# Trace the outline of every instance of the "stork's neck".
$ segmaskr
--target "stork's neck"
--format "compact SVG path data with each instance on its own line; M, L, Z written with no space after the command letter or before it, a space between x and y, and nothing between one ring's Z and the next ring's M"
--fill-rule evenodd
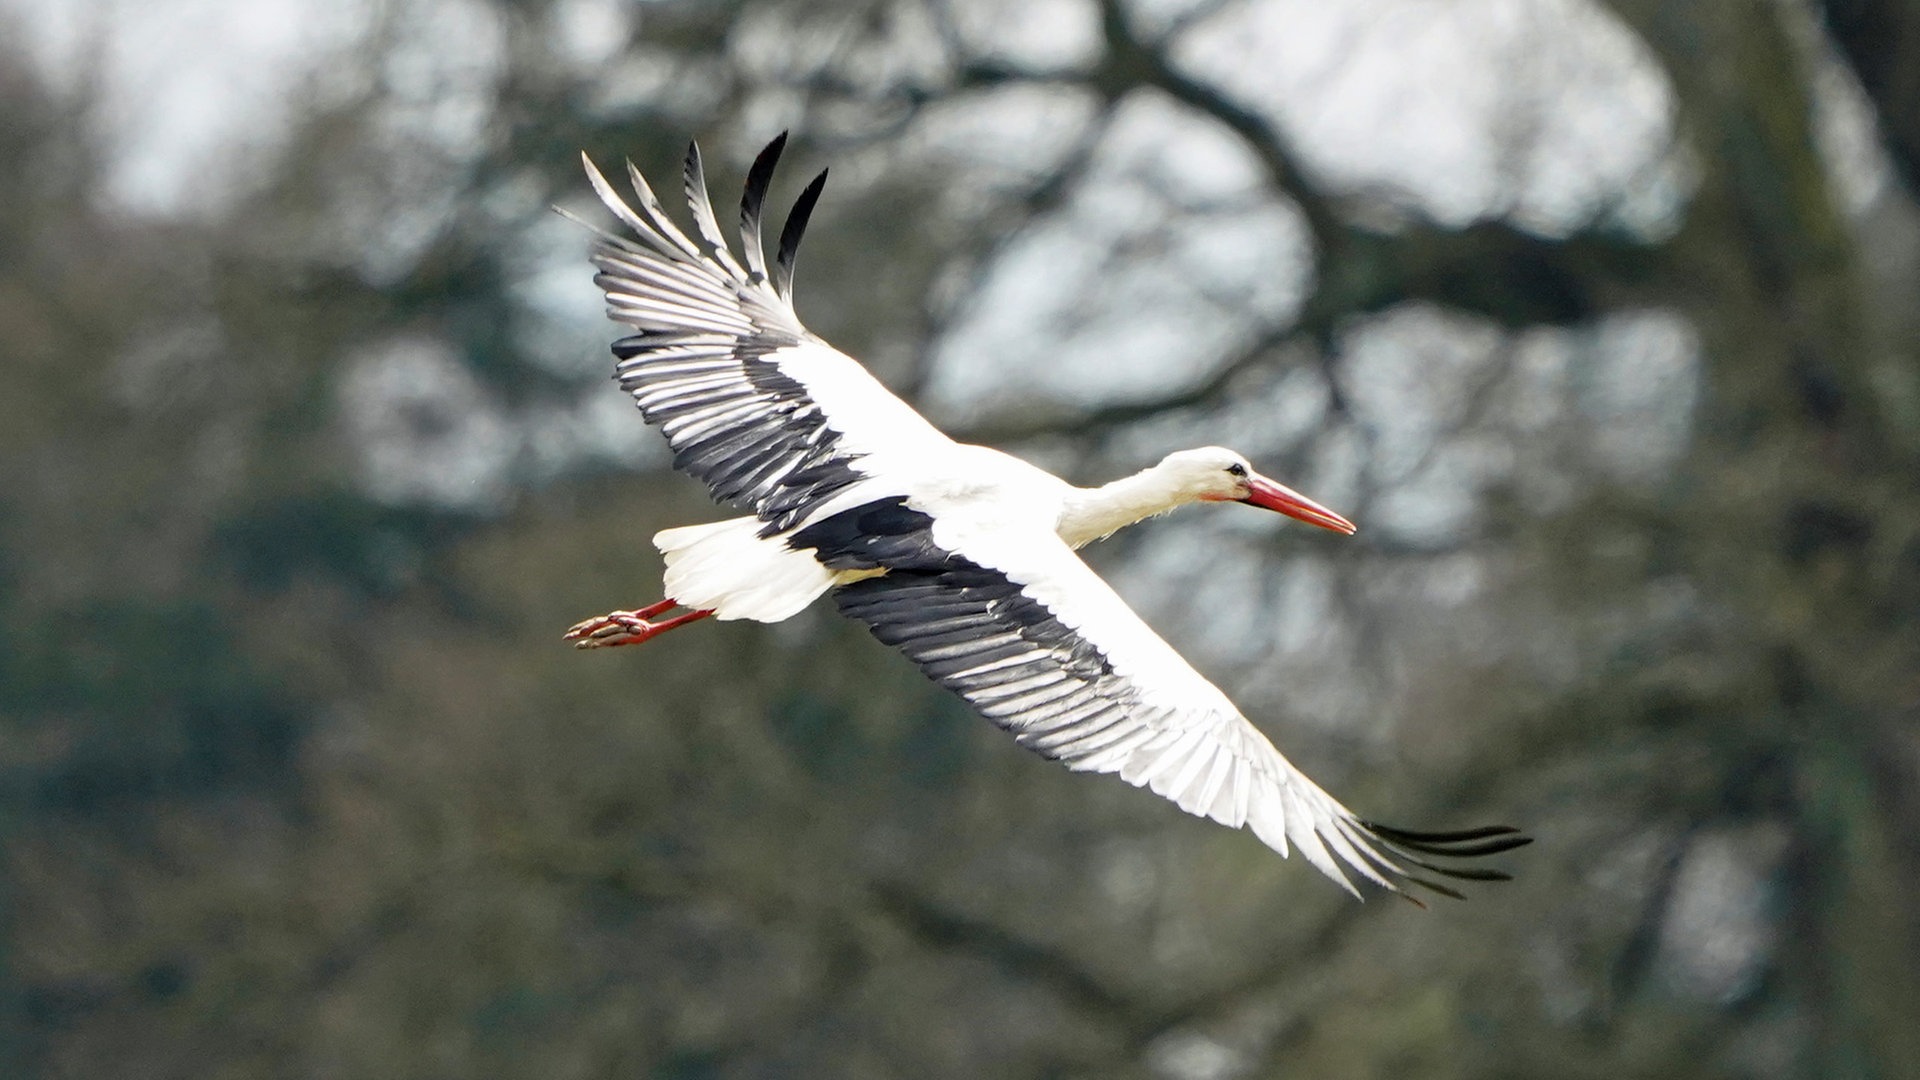
M1154 467L1095 488L1074 488L1065 500L1058 530L1062 539L1075 548L1105 537L1126 526L1173 509L1191 500L1182 496L1171 486L1161 469Z

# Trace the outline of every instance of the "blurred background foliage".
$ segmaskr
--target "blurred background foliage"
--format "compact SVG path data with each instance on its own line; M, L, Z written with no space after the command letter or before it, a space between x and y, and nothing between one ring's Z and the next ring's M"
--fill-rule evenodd
M356 4L8 0L0 14L0 943L0 1073L10 1076L413 1077L1920 1077L1920 333L1920 4L1909 0L713 0L389 0ZM778 626L704 625L640 649L578 655L556 639L573 620L657 594L653 530L718 516L614 388L582 233L547 206L593 215L577 154L671 178L687 137L703 139L716 192L728 193L760 143L793 128L787 199L810 168L834 167L798 273L802 316L949 427L1093 483L1192 443L1226 443L1363 524L1351 541L1224 510L1154 521L1089 553L1132 602L1326 785L1367 816L1436 828L1511 819L1542 839L1510 860L1520 880L1430 912L1349 900L1308 869L1115 782L1071 775L1020 751L830 611Z

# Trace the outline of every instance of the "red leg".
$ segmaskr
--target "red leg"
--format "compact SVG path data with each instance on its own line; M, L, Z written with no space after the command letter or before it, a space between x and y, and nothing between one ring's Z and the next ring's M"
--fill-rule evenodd
M631 613L636 617L642 619L649 619L666 612L677 606L678 602L668 597L655 604Z
M678 605L676 600L668 599L636 611L616 611L577 623L565 633L563 640L572 641L578 649L638 644L674 628L712 615L711 610L697 610L657 622L653 618Z

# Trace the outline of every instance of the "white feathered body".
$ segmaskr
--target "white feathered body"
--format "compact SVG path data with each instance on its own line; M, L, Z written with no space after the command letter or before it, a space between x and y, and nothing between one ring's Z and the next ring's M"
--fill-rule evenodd
M916 457L896 449L863 460L855 467L873 473L789 528L766 536L767 522L755 516L661 530L652 540L665 559L664 593L687 608L711 610L717 619L777 622L790 618L835 587L883 572L866 570L831 571L809 550L790 547L789 539L806 526L846 509L904 495L909 507L946 522L965 520L974 531L1010 524L1015 530L1050 529L1075 548L1126 523L1084 525L1085 515L1072 512L1087 493L1034 466L992 448L948 442L935 453Z

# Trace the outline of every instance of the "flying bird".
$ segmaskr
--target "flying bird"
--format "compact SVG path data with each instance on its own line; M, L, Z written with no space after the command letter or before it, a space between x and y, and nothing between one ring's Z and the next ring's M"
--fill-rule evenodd
M581 649L636 644L702 618L784 621L829 592L839 608L1030 749L1078 771L1110 773L1231 828L1245 827L1284 856L1291 847L1356 897L1355 876L1413 900L1403 882L1459 898L1434 876L1475 881L1507 880L1508 874L1458 861L1505 852L1531 842L1509 826L1420 833L1360 820L1292 765L1225 695L1160 639L1074 551L1133 523L1194 502L1239 502L1347 535L1356 530L1349 520L1257 472L1241 454L1214 446L1180 451L1143 471L1096 488L1079 488L1006 453L952 440L878 382L863 366L805 329L792 304L796 250L827 178L824 170L803 190L783 226L771 266L762 247L762 206L787 137L783 133L759 154L748 174L740 210L740 256L730 251L709 201L698 144L689 147L683 181L695 231L682 232L631 162L632 205L582 156L592 188L632 235L597 232L592 258L611 318L634 331L613 344L617 379L672 446L675 467L706 483L715 499L745 516L662 531L653 538L666 563L662 602L581 621L564 634Z

